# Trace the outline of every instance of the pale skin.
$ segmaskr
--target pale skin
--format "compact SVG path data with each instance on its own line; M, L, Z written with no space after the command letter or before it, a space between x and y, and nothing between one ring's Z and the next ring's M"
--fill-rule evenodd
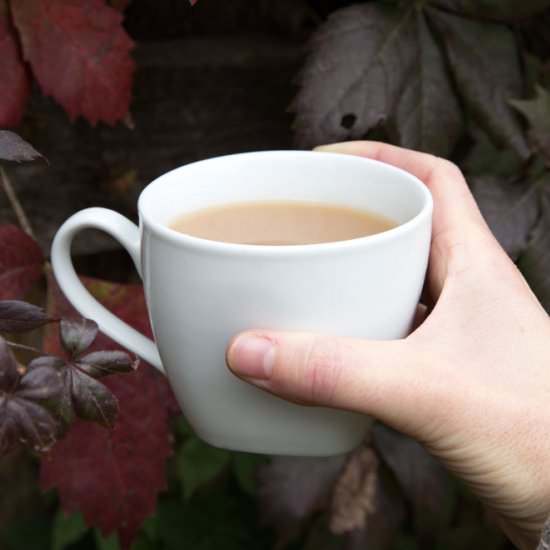
M447 160L381 143L364 141L336 144L319 149L376 159L411 172L427 184L434 199L433 234L427 280L429 295L434 305L426 311L419 306L419 325L405 340L379 341L323 336L308 333L249 330L236 336L228 346L227 361L232 372L241 378L283 398L308 405L323 405L370 415L417 439L454 474L463 479L491 510L502 529L521 550L536 548L543 524L550 514L550 319L517 269L497 242L482 217L459 169Z

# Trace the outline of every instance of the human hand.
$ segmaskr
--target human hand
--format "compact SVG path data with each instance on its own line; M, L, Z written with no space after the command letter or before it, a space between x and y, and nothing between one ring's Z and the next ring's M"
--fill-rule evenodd
M375 142L349 142L321 148L325 151L353 154L376 159L409 171L425 182L434 198L433 232L427 286L433 307L418 328L404 340L382 341L329 337L306 333L251 330L236 336L228 346L227 363L234 374L265 390L297 403L328 406L368 414L417 439L454 473L468 483L476 494L493 510L500 525L514 543L524 549L536 547L544 521L550 514L550 319L522 277L488 229L459 169L444 159Z

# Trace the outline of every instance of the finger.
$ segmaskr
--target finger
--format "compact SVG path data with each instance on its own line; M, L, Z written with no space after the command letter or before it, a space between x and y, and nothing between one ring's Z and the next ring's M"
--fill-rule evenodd
M436 156L405 149L379 142L363 141L354 141L318 147L316 151L334 152L357 155L381 161L412 173L426 184L430 190L434 200L432 249L429 270L430 288L435 298L439 295L450 268L458 272L465 270L474 257L472 250L477 250L476 257L483 257L483 247L494 250L496 243L480 212L461 172L454 164Z
M424 322L428 315L429 309L427 305L420 303L417 307L413 320L410 331L413 332Z
M240 333L230 344L227 353L227 363L232 372L243 379L261 388L291 401L313 405L321 405L350 410L376 417L394 427L411 435L423 437L438 406L442 406L445 387L441 382L446 377L434 376L428 371L439 361L430 361L417 352L413 343L406 340L386 341L376 341L318 336L308 333L253 331Z
M435 302L434 297L431 292L430 286L426 280L422 289L420 299L420 303L425 305L429 312L434 308Z
M483 220L476 203L459 169L452 163L434 155L418 152L380 142L370 141L352 141L316 147L315 151L350 154L369 158L389 164L413 174L428 186L441 211L449 217L465 216L482 222Z

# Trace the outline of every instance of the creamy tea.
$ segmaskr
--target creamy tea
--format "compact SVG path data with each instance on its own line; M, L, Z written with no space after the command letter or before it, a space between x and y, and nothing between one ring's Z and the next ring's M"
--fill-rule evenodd
M202 209L180 216L169 225L172 229L185 234L205 239L230 243L265 245L296 245L324 243L347 240L383 232L399 225L394 220L379 214L366 210L324 203L300 201L259 201L233 203Z

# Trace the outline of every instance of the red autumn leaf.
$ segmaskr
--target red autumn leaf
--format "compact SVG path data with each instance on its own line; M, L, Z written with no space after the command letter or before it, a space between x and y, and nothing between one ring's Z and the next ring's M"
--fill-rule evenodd
M27 293L42 275L44 258L41 249L34 240L14 225L6 224L0 226L0 300L7 299L20 299Z
M53 96L67 111L72 119L81 114L94 125L99 121L113 123L123 118L128 113L134 64L129 54L134 45L122 27L123 16L103 0L17 0L11 3L15 24L20 34L25 59L29 62L36 78L45 94Z
M11 127L17 125L24 111L25 104L30 94L30 82L28 73L21 55L16 33L11 23L8 7L7 0L0 0L0 81L2 88L0 104L0 128Z
M94 424L76 420L64 439L60 440L44 458L41 467L41 483L44 490L57 487L62 506L65 512L81 511L87 524L97 526L105 534L117 530L123 548L129 548L132 540L146 518L155 512L158 493L166 487L166 458L171 455L169 420L179 410L166 379L143 361L135 372L109 376L102 379L119 400L120 412L115 428L108 430ZM93 279L84 279L87 288L112 311L147 335L151 335L142 287L138 285L119 285ZM57 315L70 316L75 314L55 283L49 282L49 311ZM48 326L45 344L46 352L60 354L62 350L56 329ZM121 348L101 333L89 350Z

